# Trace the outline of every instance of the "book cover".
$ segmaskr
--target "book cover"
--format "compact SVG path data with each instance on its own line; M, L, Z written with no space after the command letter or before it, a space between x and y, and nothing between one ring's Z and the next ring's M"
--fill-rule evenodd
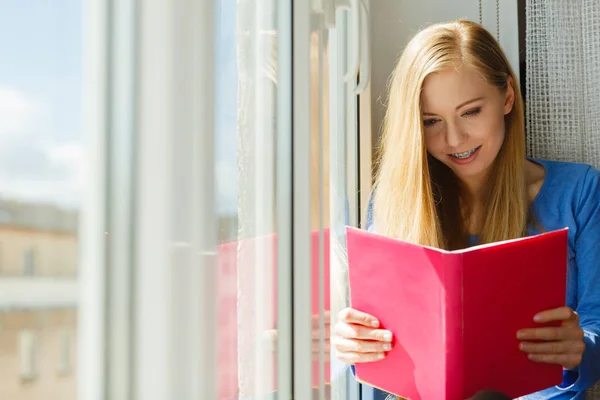
M562 366L534 363L519 348L515 333L520 329L545 325L534 323L533 316L540 311L565 306L567 255L567 229L514 240L473 247L456 251L446 251L396 240L347 226L347 238L351 307L378 317L382 328L390 330L394 336L392 349L381 362L356 364L356 374L358 380L399 396L414 400L465 399L482 390L498 390L514 398L560 384L562 380Z

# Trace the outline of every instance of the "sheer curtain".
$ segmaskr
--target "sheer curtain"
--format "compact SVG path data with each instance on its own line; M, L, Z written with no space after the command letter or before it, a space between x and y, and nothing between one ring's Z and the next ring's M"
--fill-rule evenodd
M275 305L275 264L272 255L275 249L275 241L254 240L250 239L272 234L276 228L275 193L275 141L276 129L275 120L276 108L274 67L276 59L274 44L276 40L276 24L275 3L270 0L239 0L237 4L236 39L238 76L237 113L237 168L238 191L237 202L238 230L237 263L238 267L237 290L237 325L238 339L237 346L239 390L239 398L253 398L266 395L274 390L276 370L275 357L276 335L273 324L277 309Z
M534 157L587 163L600 168L600 4L595 0L564 1L560 0L528 0L526 4L526 58L527 146L528 154Z
M560 0L528 0L526 4L526 69L527 148L529 156L557 160L589 163L596 168L600 168L600 5L597 0L564 1ZM587 399L600 399L600 383L587 393Z

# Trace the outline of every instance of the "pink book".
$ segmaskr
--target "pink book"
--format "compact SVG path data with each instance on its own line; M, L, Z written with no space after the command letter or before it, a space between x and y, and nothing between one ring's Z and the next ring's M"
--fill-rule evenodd
M515 332L523 328L545 326L533 322L533 316L540 311L565 306L567 254L567 228L526 238L473 247L457 251L445 251L392 239L374 233L347 227L347 238L351 306L377 317L383 329L390 330L394 336L392 349L382 361L356 364L356 374L359 381L411 400L467 399L482 390L496 390L514 398L560 384L562 380L562 367L558 365L535 363L519 350Z

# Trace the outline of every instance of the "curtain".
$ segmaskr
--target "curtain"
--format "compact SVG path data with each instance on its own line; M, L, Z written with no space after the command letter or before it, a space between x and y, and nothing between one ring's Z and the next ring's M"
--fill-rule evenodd
M596 0L527 0L526 7L526 95L527 151L532 157L556 160L588 163L600 169L600 3ZM600 399L600 383L587 392L587 399Z
M529 156L562 161L584 162L600 168L600 3L596 0L528 0L526 4L526 92L527 148Z

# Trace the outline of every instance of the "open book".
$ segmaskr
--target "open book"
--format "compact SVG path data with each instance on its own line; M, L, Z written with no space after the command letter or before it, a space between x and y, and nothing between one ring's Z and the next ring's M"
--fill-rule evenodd
M382 361L356 364L357 380L412 400L467 399L482 390L498 390L514 398L560 384L562 380L562 366L534 363L519 348L516 333L519 329L544 326L533 322L534 315L543 310L565 306L567 255L567 228L525 238L479 246L457 251L446 251L412 244L348 227L347 236L351 307L378 317L382 328L390 330L394 337L391 349Z

